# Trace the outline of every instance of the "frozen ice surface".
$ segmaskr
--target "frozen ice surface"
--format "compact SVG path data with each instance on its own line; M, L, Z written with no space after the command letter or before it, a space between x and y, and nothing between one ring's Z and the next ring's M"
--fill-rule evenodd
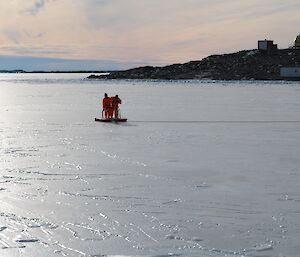
M236 256L299 257L300 219L300 84L281 82L211 82L189 81L172 82L130 81L83 81L84 74L0 74L0 257L35 256L105 256L109 257L126 256L176 256L231 257ZM122 114L129 121L123 124L104 124L94 122L94 118L101 115L100 102L105 91L111 95L118 94L123 99Z

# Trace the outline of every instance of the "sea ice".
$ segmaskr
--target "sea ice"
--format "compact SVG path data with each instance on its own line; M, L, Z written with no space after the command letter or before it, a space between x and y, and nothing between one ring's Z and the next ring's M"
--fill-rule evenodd
M299 256L300 168L300 83L273 82L129 81L88 81L83 79L87 74L1 74L0 81L0 168L0 256L8 257L27 256L94 256L190 256L218 257L233 256ZM123 124L104 124L94 122L94 118L101 115L101 99L105 92L111 95L117 94L124 100L121 108L122 116L128 118L128 122Z

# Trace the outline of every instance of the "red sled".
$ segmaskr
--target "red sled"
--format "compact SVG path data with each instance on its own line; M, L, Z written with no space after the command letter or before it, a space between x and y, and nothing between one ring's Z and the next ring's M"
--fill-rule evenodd
M127 119L125 118L106 118L108 119L103 118L99 119L101 118L95 118L95 122L109 122L116 123L123 122L127 122Z

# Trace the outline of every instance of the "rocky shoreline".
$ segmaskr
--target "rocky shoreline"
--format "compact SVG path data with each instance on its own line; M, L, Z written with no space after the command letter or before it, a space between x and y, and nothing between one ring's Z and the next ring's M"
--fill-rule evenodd
M280 72L280 68L285 67L300 67L300 49L281 49L283 50L278 50L270 55L263 51L255 50L245 50L238 52L229 54L217 55L212 55L201 60L188 62L183 64L176 64L160 67L147 66L121 71L114 71L104 75L92 75L87 78L90 79L148 79L171 80L197 79L206 80L281 80Z

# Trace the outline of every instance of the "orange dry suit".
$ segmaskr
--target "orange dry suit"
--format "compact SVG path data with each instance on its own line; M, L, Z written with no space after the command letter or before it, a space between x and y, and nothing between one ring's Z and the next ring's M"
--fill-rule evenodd
M122 102L121 99L117 96L113 97L111 97L112 99L112 107L114 115L115 118L119 118L119 104L123 103Z
M110 118L110 114L112 107L112 102L110 97L107 97L103 98L102 105L103 103L103 109L105 116L105 118ZM112 118L112 115L111 116Z

